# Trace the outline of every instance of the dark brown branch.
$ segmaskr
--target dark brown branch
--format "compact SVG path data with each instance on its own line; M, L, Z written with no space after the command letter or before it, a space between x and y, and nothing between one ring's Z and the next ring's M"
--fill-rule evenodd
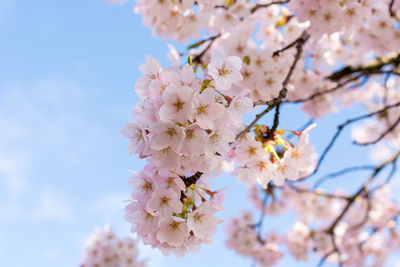
M374 171L370 177L366 180L357 192L353 194L351 198L348 199L348 202L340 214L333 222L330 227L326 230L326 232L332 235L334 235L334 230L337 225L346 214L359 195L364 192L367 192L367 188L369 185L386 166L391 163L395 161L396 161L400 154L400 150L391 157L391 158L380 165L374 169Z
M343 266L343 262L341 258L341 253L336 243L336 241L334 235L330 235L333 248L330 252L326 253L321 259L317 265L317 267L322 267L323 265L326 261L328 257L336 253L338 256L338 266Z
M264 195L261 212L260 211L260 216L258 222L252 227L256 228L260 228L258 229L258 233L261 239L262 230L262 226L265 218L265 210L269 196L270 196L268 192L265 189L264 191Z
M269 131L268 132L265 139L268 140L273 140L273 139L275 135L275 131L276 131L279 124L280 108L280 103L277 105L276 105L274 118L273 125Z
M351 77L343 82L338 83L336 86L330 89L323 91L321 91L317 92L306 98L301 99L284 101L286 103L294 103L292 104L307 102L312 100L320 96L334 92L351 82L355 81L361 78L368 78L368 76L378 74L386 74L389 78L391 74L392 75L400 76L400 73L397 72L392 70L388 71L386 71L376 70L376 71L365 73L360 74L353 77ZM357 84L349 88L354 88L360 86L358 85Z
M398 211L397 211L393 217L387 220L387 223L380 227L376 227L372 229L372 233L369 235L367 239L363 240L360 244L360 249L364 248L363 247L367 242L369 240L377 233L382 230L387 226L388 226L388 222L393 221L397 221L400 214L400 210Z
M390 58L379 58L370 63L356 67L346 66L340 70L335 72L325 78L334 81L338 81L347 76L355 74L362 75L367 75L375 73L382 73L393 72L393 75L397 73L395 70L389 71L382 70L386 66L392 66L396 69L400 63L400 54Z
M198 64L202 63L202 58L206 52L210 49L215 40L221 36L220 34L213 36L206 39L200 41L190 46L189 45L189 49L194 48L201 45L206 42L210 42L208 44L203 51L199 54L194 56L193 61L194 63L198 63Z
M228 7L229 6L223 5L215 5L214 7L215 9L219 8L226 9L227 11Z
M390 16L396 18L396 15L393 9L395 1L396 0L391 0L390 4L389 5L389 12Z
M336 251L332 250L331 251L325 254L320 260L316 266L317 267L322 267L326 261L328 257L335 253L335 252Z
M363 115L350 119L349 119L345 122L339 125L338 124L337 130L335 134L328 145L324 150L319 159L316 167L313 172L309 175L303 178L298 180L298 181L302 181L316 174L320 167L327 154L333 146L343 129L350 124L355 122L361 120L371 117L375 115L381 114L392 108L400 106L400 102L394 104L386 106L380 110Z
M355 230L365 225L367 222L369 218L369 214L371 210L372 206L371 199L370 200L370 195L367 191L366 194L365 198L367 202L367 205L366 210L364 214L363 219L358 223L350 227L348 230L349 231Z
M384 132L377 138L374 140L369 142L361 143L355 141L353 142L354 144L363 146L372 145L377 143L382 140L382 139L393 131L400 123L400 117L398 117L398 118L395 123L394 123Z
M300 103L310 101L318 97L326 94L331 93L337 90L342 88L344 86L353 81L357 80L362 76L354 76L356 77L352 77L345 81L337 84L336 86L330 89L323 91L321 91L317 92L306 98L288 101L286 101L284 102L291 103Z
M309 39L310 36L305 30L298 39L296 47L297 51L293 62L290 67L289 71L282 83L282 88L279 93L279 95L271 100L264 102L268 107L262 112L256 115L256 118L243 130L235 138L238 139L246 133L250 131L250 130L258 121L260 119L283 101L287 94L287 86L289 82L295 68L301 56L303 50L303 46L305 42Z
M303 46L307 41L310 37L310 34L306 32L308 31L303 31L301 35L296 41L296 48L297 52L295 56L295 58L291 66L290 67L289 71L282 84L284 90L287 86L290 80L294 70L297 64L300 59L301 55L303 51Z
M317 181L313 187L315 189L319 187L322 183L328 180L351 172L363 170L370 170L375 168L374 166L370 166L366 165L367 166L357 166L346 168L336 172L326 175L322 177Z
M390 182L394 176L395 172L396 174L397 166L397 162L398 158L397 158L391 163L392 167L392 168L390 172L384 182L374 188L370 190L371 192L371 193L377 190Z
M245 133L249 132L252 127L265 115L271 111L276 105L275 102L278 103L279 101L279 99L278 98L274 98L270 104L272 105L268 105L268 106L265 110L260 113L256 115L255 119L243 130L236 136L236 140L243 136ZM288 92L283 92L284 94L283 98L284 97L286 97L286 93Z
M273 57L278 56L283 52L299 44L299 43L303 43L310 37L308 33L305 31L303 31L303 32L300 37L299 37L295 40L283 48L274 52L273 53Z
M197 182L201 177L203 173L198 171L199 172L197 172L193 175L189 177L184 176L180 175L179 176L183 181L185 185L187 188L194 184L198 183Z
M336 199L348 200L351 197L341 195L326 193L320 191L307 189L300 188L296 186L292 183L289 183L289 186L298 193L307 193L325 197L325 198Z
M285 0L283 1L276 1L266 4L256 4L250 11L251 13L255 13L258 9L263 8L270 7L268 6L275 5L279 5L288 3L291 0Z

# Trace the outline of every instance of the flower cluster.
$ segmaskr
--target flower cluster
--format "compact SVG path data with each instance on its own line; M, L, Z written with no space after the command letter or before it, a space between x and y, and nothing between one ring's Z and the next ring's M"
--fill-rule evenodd
M216 231L216 225L221 221L214 217L214 213L221 209L222 192L213 192L204 181L212 172L222 168L224 161L228 159L228 153L242 124L242 112L249 110L253 103L243 94L231 98L222 92L230 90L233 85L241 81L240 69L242 62L238 57L226 57L223 51L217 50L208 66L208 77L202 81L196 77L193 67L187 64L180 69L163 69L158 62L151 58L141 68L144 75L136 84L136 91L141 100L134 109L133 116L138 124L128 123L122 131L123 135L130 139L128 150L132 153L139 153L140 157L146 158L149 162L139 174L135 174L130 181L133 191L132 196L134 201L127 206L126 219L133 224L132 231L137 232L144 242L160 249L166 254L173 252L179 256L183 256L187 250L197 251L200 243L211 243L211 237Z
M255 101L259 100L266 101L278 94L293 57L293 49L280 54L273 53L294 42L305 31L311 34L311 41L305 46L306 50L305 57L300 59L299 64L305 67L296 69L290 83L288 98L290 102L305 99L317 93L318 97L302 101L303 109L313 117L321 117L337 110L338 99L345 99L347 94L339 93L332 89L341 85L337 80L325 79L338 65L358 64L373 56L385 56L394 51L399 52L400 42L400 31L396 24L400 10L398 1L392 1L392 14L387 10L391 1L351 0L347 1L327 0L291 0L285 5L273 4L275 1L237 1L138 1L135 11L143 16L145 25L152 28L155 34L178 41L186 41L189 37L200 38L199 32L204 30L212 37L203 39L191 46L190 53L201 54L200 62L207 65L216 49L223 48L227 55L239 56L245 63L240 71L244 80L231 90L249 90L248 96Z
M223 199L223 192L212 192L207 184L198 182L191 184L186 183L178 176L171 173L162 174L152 163L148 163L140 173L134 175L130 180L130 184L133 188L132 196L134 200L126 208L126 220L132 224L132 231L138 234L144 243L159 248L166 255L173 253L178 256L183 256L189 248L194 252L199 251L200 244L205 243L210 244L212 240L212 236L216 233L217 224L223 221L214 217L214 213L222 209L221 203Z
M285 179L296 180L307 175L314 169L315 163L315 153L313 148L309 142L309 131L316 126L315 124L300 132L292 132L299 137L296 145L293 144L283 135L285 131L281 130L277 130L275 134L272 138L268 138L268 129L264 126L257 126L255 130L256 136L248 133L241 138L237 143L234 149L233 157L237 163L242 165L234 171L238 176L238 182L244 182L249 186L259 183L263 188L267 188L268 184L273 181L275 185L281 186L284 183Z
M82 256L83 260L81 267L113 267L117 266L124 267L146 267L147 265L145 261L138 260L139 252L135 241L130 238L119 238L107 224L104 229L96 228L93 234L87 239L84 251Z
M229 235L228 246L245 257L253 257L260 266L275 265L283 255L279 247L286 246L289 253L298 260L308 260L311 250L325 260L348 266L367 266L372 262L377 266L382 266L392 248L399 248L393 222L398 208L387 196L384 187L370 190L368 182L356 195L326 194L314 188L297 187L294 181L305 180L319 169L314 150L309 141L311 126L302 131L283 130L279 124L279 106L298 102L304 111L313 118L319 118L359 102L370 113L339 125L335 134L318 161L319 165L346 125L371 117L367 124L359 125L354 131L355 143L360 145L383 144L373 150L373 159L385 164L377 167L371 181L389 164L395 164L400 152L400 113L399 76L400 54L399 1L345 0L292 0L288 1L206 0L158 1L137 0L135 12L142 14L144 24L153 29L153 33L166 39L185 42L191 38L200 39L188 47L188 64L180 66L182 53L178 53L171 45L169 54L173 68L164 68L150 56L141 68L143 75L136 83L136 92L140 99L132 115L136 122L127 124L121 133L130 140L128 150L149 161L144 169L130 180L133 201L128 205L126 218L145 243L161 249L165 254L174 253L182 257L189 249L196 252L202 243L210 243L220 220L214 217L215 212L221 209L222 193L211 189L206 180L228 165L236 167L233 172L248 188L250 198L262 215L277 215L289 210L296 216L293 225L282 233L262 233L260 222L254 222L247 212L232 221L227 228ZM247 128L243 123L242 114L256 106L266 107ZM258 124L260 118L274 109L275 113L273 127ZM384 252L378 248L386 241L391 248ZM260 198L259 184L266 198Z
M288 8L295 13L300 22L304 22L309 21L310 25L309 32L316 36L320 37L325 34L329 35L340 31L346 37L356 36L355 39L366 41L369 47L376 47L377 44L384 46L389 46L393 48L392 44L385 44L376 39L378 31L380 36L391 36L395 27L396 19L390 16L387 10L388 5L390 1L379 1L363 0L359 1L353 0L349 1L323 0L294 0L289 2Z
M375 149L371 155L375 161L379 161L386 160L389 155L400 148L400 126L397 124L400 119L400 105L391 108L390 112L386 111L382 112L379 118L370 120L363 124L358 126L353 129L353 138L357 143L362 144L374 143L381 140L383 141L376 150ZM384 86L376 81L372 81L366 85L364 92L353 92L349 97L351 97L352 101L362 102L370 112L375 112L383 109L388 105L395 105L400 102L400 94L399 89L400 83L398 79L388 78Z
M151 156L151 160L155 166L166 171L186 176L193 174L199 171L205 173L215 170L224 159L229 151L229 144L235 141L235 135L242 124L242 113L252 108L252 101L243 94L231 98L222 92L230 89L233 84L241 80L240 70L241 60L236 57L226 57L223 51L216 51L212 61L208 66L210 78L202 81L196 78L193 67L187 64L181 69L163 69L158 62L151 58L141 68L144 74L136 84L136 91L141 100L136 106L132 115L136 120L138 124L128 123L122 131L123 135L130 139L128 150L132 153L138 153L143 158Z
M293 224L288 230L262 232L260 228L261 221L257 222L253 221L251 212L245 211L235 218L231 219L226 229L228 235L227 246L243 256L254 258L259 266L270 266L278 264L279 259L283 257L282 246L286 246L289 254L299 261L308 261L311 251L331 262L340 262L346 266L384 266L389 254L399 248L400 240L398 236L399 231L395 221L400 211L400 207L391 199L390 188L386 186L378 188L370 198L359 198L349 212L331 232L329 228L339 215L346 202L346 198L340 194L335 197L319 192L297 190L284 186L261 191L268 198L273 198L268 202L262 201L256 187L251 188L250 198L257 208L266 214L284 198L286 205L280 205L279 213L290 211L297 215ZM258 258L260 251L269 256L269 261L264 262ZM385 250L381 249L385 243Z
M279 241L277 237L274 233L270 233L263 238L261 238L259 233L258 233L253 229L257 226L253 221L251 213L245 211L238 217L231 220L226 228L229 238L226 243L227 247L235 250L239 254L248 257L254 258L256 263L261 266L272 266L277 264L283 255L279 248Z

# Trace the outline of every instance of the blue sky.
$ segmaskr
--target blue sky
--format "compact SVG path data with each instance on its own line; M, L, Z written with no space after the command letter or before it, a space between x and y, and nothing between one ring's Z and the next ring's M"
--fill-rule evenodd
M127 183L130 169L139 170L146 163L128 154L126 150L127 141L120 136L119 130L130 117L131 111L137 99L132 89L139 75L138 66L145 61L145 55L151 55L168 66L166 58L167 46L161 39L152 37L150 30L141 26L141 18L133 13L133 3L112 7L101 0L66 0L52 1L0 0L0 130L0 266L69 267L78 266L84 241L95 227L110 223L119 235L126 235L129 231L129 226L123 219L124 200L129 199L130 189ZM139 247L143 256L149 259L150 266L222 266L251 266L251 260L236 256L224 247L226 237L221 224L212 246L203 246L201 253L178 259L173 256L165 258L158 252L143 246ZM250 205L244 199L244 186L236 184L235 178L228 175L216 179L213 183L215 188L231 186L227 191L226 208L219 216L225 220ZM355 159L366 160L365 153L351 150L344 145L351 141L344 135L331 157L332 166L324 168L323 172L337 169ZM319 124L319 128L313 135L313 141L318 151L322 150L334 128L332 121L341 122L344 116L330 117ZM307 121L306 117L297 112L297 107L283 107L282 128L296 129ZM282 230L292 223L290 215L279 219L266 219L266 229L278 228ZM295 266L289 256L280 266ZM345 115L355 114L358 110L347 111ZM306 264L296 264L296 266L311 266Z

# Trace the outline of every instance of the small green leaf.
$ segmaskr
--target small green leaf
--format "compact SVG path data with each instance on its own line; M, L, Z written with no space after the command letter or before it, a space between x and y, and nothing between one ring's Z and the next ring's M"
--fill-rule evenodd
M192 55L189 54L188 57L188 64L191 66L193 66L193 59Z
M197 42L189 46L188 45L188 49L193 49L201 45L205 42L205 40L201 40Z
M202 84L201 93L207 88L210 87L210 84L212 80L211 79L207 79L205 80L204 80Z
M243 62L248 65L250 65L251 61L249 56L245 56L243 59Z

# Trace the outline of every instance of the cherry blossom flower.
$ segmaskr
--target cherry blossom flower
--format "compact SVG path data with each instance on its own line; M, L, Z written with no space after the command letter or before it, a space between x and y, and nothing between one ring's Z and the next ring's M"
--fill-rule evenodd
M127 267L143 267L147 266L146 262L138 259L139 253L136 242L130 238L118 238L109 225L105 225L104 229L96 228L93 234L87 239L83 254L82 256L83 260L82 266L87 267L95 267L99 266L110 267L116 266Z
M226 56L223 50L216 50L213 55L210 63L208 66L208 73L214 80L216 87L221 90L226 90L230 89L232 83L236 83L242 81L242 74L241 76L240 71L242 64L241 58L235 56L227 57Z

